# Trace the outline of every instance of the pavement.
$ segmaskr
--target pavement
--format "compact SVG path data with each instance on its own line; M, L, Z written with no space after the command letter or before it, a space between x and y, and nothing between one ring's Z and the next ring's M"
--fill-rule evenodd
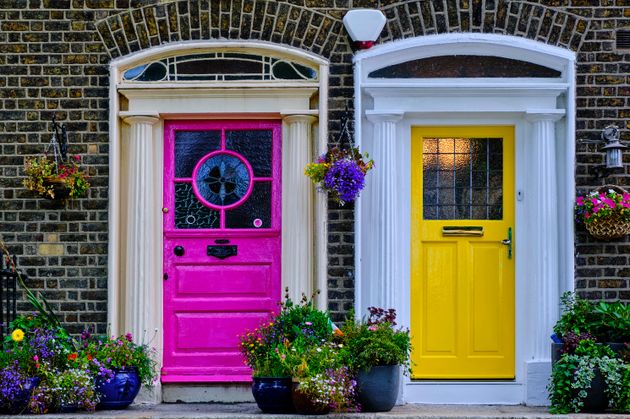
M541 407L493 405L441 405L407 404L394 407L393 411L380 413L344 413L324 415L332 419L385 419L389 418L406 419L436 419L445 418L478 419L501 418L528 419L551 418L557 419L572 418L582 418L613 419L630 418L630 415L625 415L608 413L604 414L587 414L553 415L548 412L547 408ZM255 403L238 403L230 404L208 403L195 403L179 404L175 403L151 405L135 404L124 410L99 411L92 413L81 412L72 414L25 415L21 417L36 418L79 418L102 419L122 418L141 419L175 419L179 418L210 419L230 419L237 418L250 419L254 418L263 419L293 419L310 417L293 414L263 414L257 407Z

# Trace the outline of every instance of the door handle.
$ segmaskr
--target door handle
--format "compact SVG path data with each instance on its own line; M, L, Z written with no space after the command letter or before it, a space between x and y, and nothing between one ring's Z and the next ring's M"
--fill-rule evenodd
M174 254L177 256L183 256L185 252L185 250L183 246L176 246L174 249Z
M508 238L506 239L501 240L501 243L504 245L508 246L508 259L511 259L513 251L512 250L512 227L508 228Z

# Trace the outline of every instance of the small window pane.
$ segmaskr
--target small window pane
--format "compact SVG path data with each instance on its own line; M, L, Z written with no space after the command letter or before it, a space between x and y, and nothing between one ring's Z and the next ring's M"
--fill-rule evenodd
M193 170L198 161L203 157L213 151L219 150L221 145L221 135L220 131L176 131L175 136L175 178L191 178Z
M273 138L273 132L270 130L235 130L233 131L226 131L226 148L235 151L243 156L249 163L252 167L255 177L272 177L272 168L273 154L272 150Z
M265 229L271 228L271 215L272 211L271 200L271 182L255 182L252 193L246 201L241 205L234 209L226 211L226 228L239 228L256 229L260 228Z
M205 206L198 200L194 194L190 183L179 183L175 185L175 228L180 229L215 229L220 227L220 221L219 212L211 209Z

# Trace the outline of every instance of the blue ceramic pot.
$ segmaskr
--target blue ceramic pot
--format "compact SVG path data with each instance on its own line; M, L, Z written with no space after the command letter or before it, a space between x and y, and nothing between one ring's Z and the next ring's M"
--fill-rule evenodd
M28 379L22 389L12 402L4 405L0 405L0 414L18 414L23 413L27 406L33 389L38 385L40 381L39 377L33 377Z
M98 409L123 409L129 406L133 401L140 390L141 384L136 367L122 370L118 369L114 369L114 376L108 383L99 379L96 384L96 391L99 393L100 401L97 406Z
M290 377L281 378L273 377L253 377L252 392L255 400L259 408L265 413L289 413L294 411L291 396L292 383Z
M390 366L373 366L368 371L360 370L357 376L357 392L362 412L382 412L391 410L395 404L398 396L400 377L400 370L398 365Z

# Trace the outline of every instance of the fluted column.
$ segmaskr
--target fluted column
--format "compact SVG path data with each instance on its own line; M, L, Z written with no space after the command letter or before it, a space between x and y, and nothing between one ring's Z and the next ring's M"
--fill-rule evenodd
M311 115L285 115L283 119L285 129L283 137L282 178L283 185L282 192L282 281L283 289L288 286L291 299L295 302L299 301L303 292L309 297L314 290L314 229L313 186L311 180L304 175L304 169L312 160L312 124L317 118Z
M126 220L122 234L126 243L124 279L124 330L132 333L139 342L152 336L156 328L162 328L158 320L162 314L157 312L161 307L154 302L159 301L156 295L162 287L160 274L157 270L156 260L161 260L159 245L162 241L157 235L161 218L160 206L156 204L157 187L156 182L158 171L163 169L156 166L156 152L153 134L153 126L160 118L149 116L130 116L123 119L129 126L128 143L123 145L129 181L122 193L122 199L126 206Z
M526 119L532 123L531 142L535 158L533 159L535 166L531 172L533 182L532 189L535 193L530 194L531 200L528 204L532 215L530 219L534 221L529 227L535 230L534 236L542 243L548 243L548 246L536 246L531 249L531 265L536 274L531 279L534 283L536 312L533 359L538 360L550 361L550 352L549 335L558 317L559 285L559 254L558 243L559 237L558 222L558 201L556 157L555 122L564 115L555 113L529 113Z
M557 167L555 122L563 116L563 111L535 112L526 113L526 118L531 124L531 134L528 145L531 149L533 166L528 172L531 176L528 196L526 196L529 219L533 221L528 224L529 233L540 243L545 245L530 246L527 261L534 275L526 279L531 282L532 299L529 313L532 317L530 336L533 345L531 359L527 361L527 388L526 403L532 405L541 405L547 403L546 383L551 372L550 334L559 314L559 233L558 221L559 211L557 180Z
M400 255L399 232L402 222L399 216L398 206L399 200L395 193L398 189L398 163L396 159L397 123L403 118L403 113L396 112L388 113L378 113L374 112L367 115L368 120L374 125L372 147L368 150L375 163L375 169L370 178L361 205L362 209L363 239L362 237L363 254L368 256L362 258L363 297L362 301L363 309L369 306L388 308L397 307L397 287L400 283L400 267L395 258Z

